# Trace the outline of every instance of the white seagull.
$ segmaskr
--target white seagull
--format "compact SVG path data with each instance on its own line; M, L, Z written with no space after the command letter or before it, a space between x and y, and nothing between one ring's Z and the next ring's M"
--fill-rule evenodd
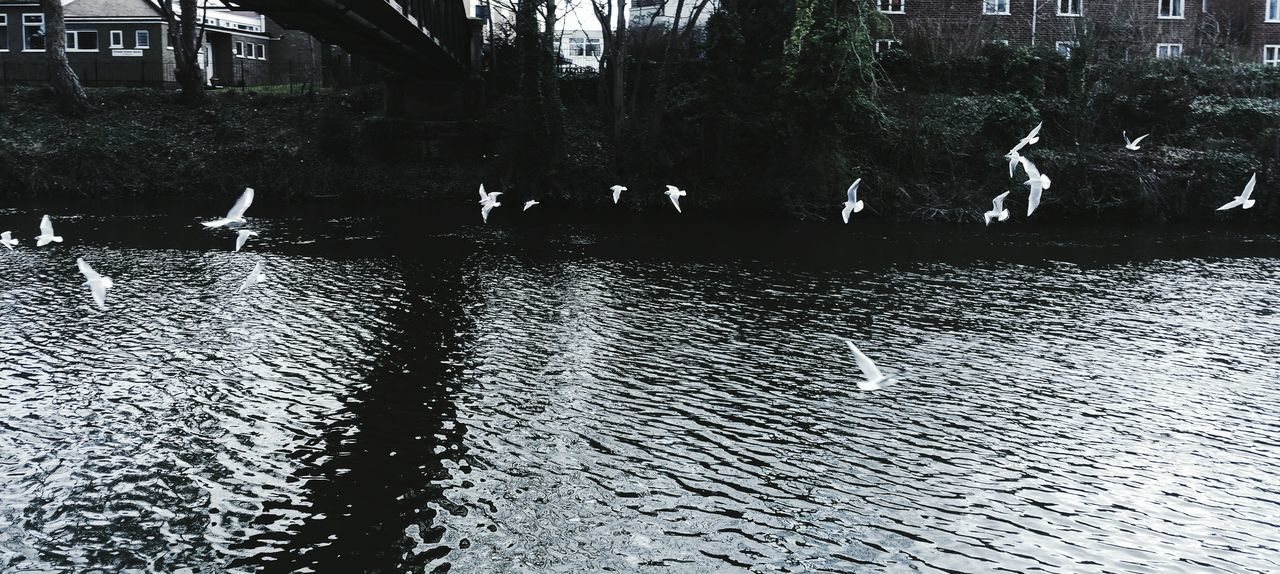
M1016 150L1012 150L1004 156L1009 159L1009 174L1011 178L1015 176L1016 168L1021 161L1022 157Z
M1009 153L1012 154L1019 151L1025 146L1037 143L1039 139L1038 135L1044 122L1040 122L1027 136L1023 138L1011 149Z
M613 200L616 205L619 201L621 192L625 191L629 188L619 185L615 185L611 187Z
M238 252L245 244L250 236L254 236L258 235L258 232L249 230L238 230L235 245L235 251Z
M682 213L679 203L679 198L687 195L687 192L671 185L667 185L667 190L663 193L667 195L678 212Z
M870 391L879 390L899 381L882 373L870 358L860 351L852 341L846 340L848 346L854 355L855 361L864 376L864 380L858 382L858 389L865 391Z
M1007 191L993 198L992 204L994 209L983 214L986 225L989 225L993 218L999 221L1004 221L1008 219L1010 215L1008 209L1003 207L1003 202L1010 192Z
M254 200L254 189L247 187L224 218L212 221L202 223L205 227L214 228L223 226L233 223L242 223L245 221L243 216Z
M263 281L267 279L266 275L262 270L262 265L259 261L248 276L241 285L238 291L243 292Z
M536 199L531 199L525 203L522 211L527 211L531 207L532 207L541 203L535 200Z
M81 258L77 260L77 265L80 273L84 276L86 280L83 284L89 286L92 295L99 308L105 310L105 303L106 289L114 287L111 278L99 275Z
M1126 149L1136 151L1140 149L1139 143L1151 134L1148 134L1141 136L1131 141L1127 135L1127 131L1122 131L1122 135L1124 138L1126 143L1125 147Z
M1028 180L1023 184L1028 186L1030 190L1027 211L1027 215L1030 216L1038 206L1044 189L1050 188L1051 184L1051 180L1047 175L1041 174L1033 163L1028 158L1022 157L1021 163L1028 176Z
M493 192L485 195L484 198L481 202L482 208L481 207L482 218L485 223L487 223L487 218L490 212L493 208L501 205L501 203L497 201L497 196L502 194L504 192Z
M48 215L44 215L40 223L39 228L41 234L35 238L37 241L37 247L43 246L53 242L62 243L63 237L54 235L52 224Z
M11 231L5 231L0 234L0 244L3 244L8 250L12 250L14 246L20 242L16 239L11 238Z
M849 222L851 213L860 212L864 207L864 202L857 199L857 193L861 179L857 178L847 190L847 201L843 203L842 217L845 224Z
M1219 211L1239 207L1243 209L1249 209L1255 204L1256 200L1249 199L1256 185L1256 172L1255 172L1240 195L1235 197L1232 201L1218 208Z

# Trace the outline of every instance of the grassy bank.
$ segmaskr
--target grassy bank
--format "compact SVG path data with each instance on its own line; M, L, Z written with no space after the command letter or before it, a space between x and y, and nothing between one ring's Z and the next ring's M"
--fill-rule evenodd
M567 157L536 185L539 200L582 208L611 208L606 189L617 182L631 187L633 200L620 209L645 211L670 208L659 192L667 182L691 190L685 202L695 211L763 213L784 219L837 219L844 186L861 176L868 210L858 217L898 221L978 222L994 196L1008 190L1015 221L1025 220L1025 176L1010 178L1002 154L1041 119L1045 122L1041 142L1023 151L1054 180L1035 221L1201 222L1244 221L1273 225L1280 213L1280 135L1280 69L1248 65L1205 65L1192 60L1126 62L1090 65L1053 54L994 46L981 53L937 62L897 51L881 59L875 109L838 137L813 143L803 126L833 121L819 113L808 119L758 111L791 106L768 73L746 74L744 84L714 87L707 83L711 62L692 63L681 69L659 132L637 122L630 127L619 164L595 99L595 79L586 76L562 81ZM295 96L237 91L216 92L207 106L193 111L152 90L91 89L94 111L83 120L58 114L46 88L0 90L0 193L9 198L225 198L246 185L274 191L263 198L429 199L457 209L470 205L479 181L515 205L534 191L514 186L520 120L501 96L494 99L489 130L421 137L438 127L369 120L381 111L381 93L375 88ZM1256 208L1243 213L1218 214L1213 209L1235 196L1255 170L1259 175ZM1123 149L1122 129L1133 135L1152 133L1139 152Z

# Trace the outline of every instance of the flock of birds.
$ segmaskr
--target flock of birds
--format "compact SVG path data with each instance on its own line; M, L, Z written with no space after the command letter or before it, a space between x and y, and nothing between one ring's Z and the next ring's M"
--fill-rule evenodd
M1020 164L1028 178L1023 184L1029 188L1027 215L1032 215L1039 205L1044 191L1052 186L1050 178L1038 170L1034 163L1020 153L1022 149L1039 141L1042 122L1003 156L1009 160L1008 167L1011 178L1015 176L1017 168ZM867 391L878 390L897 382L899 376L886 375L851 341L845 340L864 378L858 384L859 389ZM111 278L97 273L82 257L75 262L99 309L105 309L106 291L114 286ZM247 187L224 218L201 223L209 229L245 223L244 215L254 200L254 190ZM841 216L845 224L849 223L851 215L862 211L866 205L856 197L862 179L858 177L846 191L847 199L843 204ZM1005 191L992 200L992 209L983 214L985 224L1009 219L1011 213L1002 204L1011 192ZM35 238L37 247L63 242L63 237L55 235L50 217L44 214L39 225L40 235ZM1218 209L1251 208L1256 202L1250 198L1256 184L1255 172L1241 194ZM482 183L479 190L482 220L487 223L490 212L501 205L497 198L504 192L486 192ZM260 260L238 289L243 292L267 279ZM665 193L678 213L682 211L679 201L687 192L669 184ZM250 238L257 235L256 231L239 229L236 234L234 251L239 252ZM11 251L19 242L11 236L10 230L0 233L0 244ZM1139 143L1151 134L1131 140L1124 131L1125 149L1140 150ZM615 205L627 187L616 184L610 188ZM526 211L541 202L531 199L525 203L522 211Z
M88 286L93 299L100 309L105 309L106 291L114 286L112 279L97 273L82 257L76 260L78 271L86 278L82 285ZM201 223L207 228L216 228L234 224L241 224L245 223L244 214L252 203L254 198L254 190L247 187L224 218ZM40 234L35 239L37 248L53 243L62 243L64 238L55 234L50 216L46 214L42 218L39 225ZM250 274L241 284L239 291L242 292L265 280L266 276L259 260ZM234 251L239 252L250 237L258 235L255 231L242 229L237 231ZM11 251L20 241L13 238L11 231L0 232L0 244Z

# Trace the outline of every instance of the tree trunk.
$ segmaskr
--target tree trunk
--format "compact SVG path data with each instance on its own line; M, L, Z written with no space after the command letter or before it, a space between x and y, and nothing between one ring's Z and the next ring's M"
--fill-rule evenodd
M66 32L61 0L41 0L45 21L45 47L48 63L50 84L61 106L68 112L74 115L81 115L88 110L88 98L75 73L70 66L66 54Z
M616 153L621 154L620 147L626 123L625 102L625 79L627 38L627 19L626 0L617 0L616 6L617 28L613 35L615 48L611 53L612 82L613 126Z
M199 64L200 37L197 28L198 18L196 0L179 0L178 29L178 41L175 50L176 65L175 76L181 86L182 100L194 104L204 101L204 73Z

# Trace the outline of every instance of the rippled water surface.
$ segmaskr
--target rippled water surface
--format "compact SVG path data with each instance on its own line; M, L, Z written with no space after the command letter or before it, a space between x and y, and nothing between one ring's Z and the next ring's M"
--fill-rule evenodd
M250 220L263 233L242 253L230 253L231 234L205 231L187 217L55 215L64 244L38 249L28 239L0 262L0 572L281 572L843 572L889 570L936 572L1280 572L1280 236L1214 231L1187 234L964 229L831 229L634 225L422 226L369 217ZM857 372L840 337L854 340L885 369L906 372L903 383L872 394L856 390ZM74 264L79 256L116 281L105 312L95 309ZM39 214L0 209L0 227L31 237ZM245 294L235 290L257 261L270 278Z

